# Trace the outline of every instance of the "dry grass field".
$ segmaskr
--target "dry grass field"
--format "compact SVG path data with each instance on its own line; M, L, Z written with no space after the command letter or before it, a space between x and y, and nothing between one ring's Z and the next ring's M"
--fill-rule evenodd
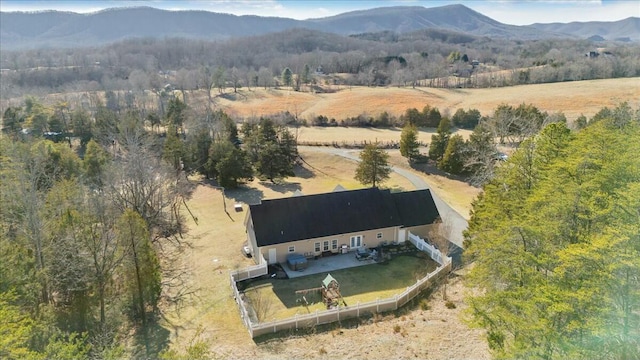
M429 301L430 310L413 309L400 316L391 315L377 316L354 326L343 328L337 327L314 334L287 335L256 343L250 337L242 323L230 288L228 271L253 264L251 260L243 257L240 250L246 236L243 223L247 207L241 212L233 212L233 202L252 202L259 198L289 197L295 189L307 194L331 191L338 183L349 189L361 187L352 178L356 164L352 161L333 155L311 152L301 152L308 165L295 171L298 176L290 178L283 184L264 183L256 180L243 189L226 192L226 205L229 211L229 216L223 210L224 205L221 191L205 183L198 184L187 203L198 222L189 217L187 239L192 246L184 255L183 261L190 268L192 285L198 290L195 296L178 308L164 306L161 325L170 332L169 340L172 347L181 348L187 345L199 328L203 330L200 339L208 342L217 357L232 359L316 359L331 357L342 359L397 359L420 358L441 359L462 358L487 359L489 354L481 331L468 328L460 318L465 305L462 300L463 286L456 280L448 288L448 299L458 306L454 309L447 309L440 295L434 294ZM412 190L411 183L395 174L386 185L399 190Z
M366 128L344 127L300 127L298 130L298 141L301 143L330 143L335 141L340 144L345 143L347 144L378 141L382 143L391 142L399 142L400 139L401 129L396 128L386 129ZM431 135L436 133L436 129L430 129L424 128L419 130L418 140L423 143L431 143ZM461 129L456 131L455 134L459 134L466 140L472 132L468 130Z
M242 90L237 94L218 98L217 105L228 113L243 117L267 115L288 111L304 119L309 119L315 116L322 115L339 120L344 118L365 114L374 116L386 111L391 114L399 115L409 108L416 108L420 110L426 105L439 108L441 112L453 114L458 108L476 108L484 115L490 115L499 104L504 103L515 105L526 103L532 104L547 112L563 112L570 121L581 115L591 116L604 106L612 107L621 102L628 101L632 107L640 107L640 78L627 78L581 81L481 89L455 89L376 87L334 87L335 92L331 93L314 94L287 90L266 90L262 89Z

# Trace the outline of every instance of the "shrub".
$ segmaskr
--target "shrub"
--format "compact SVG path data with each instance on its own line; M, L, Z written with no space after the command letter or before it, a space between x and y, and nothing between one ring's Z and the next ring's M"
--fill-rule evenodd
M402 329L400 325L399 324L395 324L397 325L394 325L393 329L394 333L400 333L401 329Z
M454 303L451 301L447 301L445 304L445 306L449 309L455 309L456 307L455 303Z
M430 310L431 308L429 303L427 299L424 299L420 301L420 308L423 310Z

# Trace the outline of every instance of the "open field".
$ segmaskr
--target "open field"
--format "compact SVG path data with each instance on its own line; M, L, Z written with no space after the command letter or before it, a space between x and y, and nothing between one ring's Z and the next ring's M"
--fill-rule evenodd
M232 205L235 201L251 202L257 199L290 196L296 189L308 194L330 191L339 183L350 189L361 187L352 178L356 163L340 157L326 154L301 152L308 165L296 170L297 177L290 178L283 184L263 183L257 180L241 190L227 191L226 204L230 215L224 213L222 192L204 182L197 185L187 204L198 221L187 218L189 230L186 239L192 246L184 255L183 261L190 267L192 285L198 289L197 295L177 308L162 306L164 320L159 324L168 331L170 346L180 348L186 346L200 327L204 330L200 338L211 344L211 350L221 357L232 359L258 358L263 359L307 359L333 357L341 359L391 359L423 358L438 359L465 358L488 359L488 349L481 330L469 329L460 319L465 305L462 300L463 288L459 282L448 286L448 298L457 305L456 309L447 309L440 295L434 294L429 301L430 310L410 309L402 316L386 315L363 321L356 326L325 331L312 335L284 336L256 343L250 337L240 318L230 287L228 271L253 264L252 260L243 257L240 250L246 236L243 221L247 211L234 212ZM411 184L405 179L394 177L386 185L399 189L412 190Z
M364 87L330 86L327 93L298 92L288 89L240 88L236 94L230 88L220 95L217 90L211 92L214 100L212 104L208 104L206 92L202 90L187 91L187 101L190 106L199 107L211 107L221 109L234 116L243 117L254 117L267 116L287 111L300 118L308 120L318 115L322 115L339 120L364 114L375 116L385 111L393 115L400 115L410 108L416 108L420 110L427 105L438 108L442 114L452 114L459 108L476 108L484 115L491 115L494 109L501 103L516 105L528 103L550 113L563 112L570 121L583 114L588 117L592 116L604 106L612 107L626 100L634 108L640 107L640 78L636 77L514 86L510 87L473 89L446 89L423 87ZM104 92L47 94L42 102L46 104L54 104L60 101L67 101L73 106L80 106L83 97L91 99L104 99ZM152 92L146 90L143 98L138 92L140 106L154 109L158 100ZM4 110L9 105L18 106L22 105L22 99L3 100L0 103L0 109Z
M423 256L402 255L394 257L386 263L368 265L331 272L332 276L339 282L341 293L345 302L350 305L388 298L400 293L436 268L437 264ZM268 305L268 309L263 308L263 313L267 310L265 321L289 318L296 314L301 315L311 313L317 310L321 311L326 309L319 292L306 294L306 298L311 306L305 307L300 301L301 295L294 294L296 290L301 290L320 287L322 280L327 276L326 272L292 279L272 279L252 282L244 292L250 299L259 298L263 305Z
M490 115L499 104L504 103L515 105L526 103L532 104L547 112L563 112L570 121L583 114L589 117L605 106L612 107L621 102L628 101L632 107L640 107L640 78L627 78L581 81L481 89L441 89L420 87L415 89L408 87L401 88L389 87L335 87L336 92L332 93L315 94L285 90L262 89L242 90L237 94L218 98L216 105L230 114L243 117L267 115L288 111L306 120L321 114L338 120L363 114L368 114L374 116L386 111L391 114L399 115L409 108L416 108L420 110L426 105L439 108L441 112L453 114L457 108L476 108L484 115Z
M330 143L335 141L340 144L345 143L347 144L360 143L365 141L370 142L378 141L382 143L393 142L400 142L401 129L397 128L384 129L368 128L344 127L300 127L298 130L298 141L302 143ZM418 140L423 143L431 143L431 135L436 134L436 129L430 128L420 128L418 135ZM473 131L461 129L453 132L459 134L466 140ZM291 129L293 134L296 129Z

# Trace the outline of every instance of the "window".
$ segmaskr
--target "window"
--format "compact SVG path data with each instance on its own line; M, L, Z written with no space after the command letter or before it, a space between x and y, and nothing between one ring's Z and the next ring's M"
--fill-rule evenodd
M323 244L323 251L329 251L329 241L324 241Z
M291 252L295 252L295 247L293 246L289 246L288 248L288 252L293 253Z
M339 240L335 239L333 240L332 241L332 250L336 250L338 247L338 241Z
M379 234L378 232L376 236L377 238L378 239L382 239L383 235L381 232Z
M315 252L320 252L320 242L316 242L315 245Z

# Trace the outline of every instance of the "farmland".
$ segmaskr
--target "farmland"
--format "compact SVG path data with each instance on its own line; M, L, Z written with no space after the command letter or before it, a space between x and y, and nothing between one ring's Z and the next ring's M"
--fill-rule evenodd
M504 103L515 105L523 103L531 104L548 113L563 112L570 121L583 114L589 117L605 106L612 107L621 102L628 101L632 107L640 106L640 78L629 78L581 81L481 89L450 89L395 87L335 87L335 92L314 94L307 92L298 92L287 90L265 90L261 89L241 90L239 94L219 97L216 105L230 114L242 117L261 116L287 111L298 114L300 118L307 119L320 115L339 120L364 114L375 116L385 111L393 115L399 115L409 108L416 108L420 110L426 105L439 108L441 112L453 114L458 108L476 108L484 115L490 115L499 104Z

